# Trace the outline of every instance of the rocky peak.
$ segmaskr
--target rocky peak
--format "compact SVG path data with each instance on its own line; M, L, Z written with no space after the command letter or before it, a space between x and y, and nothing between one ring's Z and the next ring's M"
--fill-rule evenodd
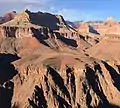
M56 16L59 20L60 25L66 26L67 25L62 15L56 15Z
M106 20L106 22L115 22L114 18L110 16L110 18L109 16Z
M112 26L113 26L119 23L112 17L108 17L105 22L105 26L106 24Z
M5 26L11 26L24 25L30 23L29 12L28 10L25 10L21 12L14 17L15 18L10 21L3 24Z
M17 14L15 18L18 22L22 21L21 22L29 23L30 21L29 14L31 12L26 9L24 10L20 13L18 15Z

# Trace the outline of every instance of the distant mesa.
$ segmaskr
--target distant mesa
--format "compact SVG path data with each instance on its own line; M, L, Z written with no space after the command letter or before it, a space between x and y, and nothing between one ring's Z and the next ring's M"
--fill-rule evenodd
M93 25L96 23L94 22L79 22L77 29L78 32L81 33L94 33L92 34L100 35L96 29L95 29Z
M115 21L112 17L108 17L106 21L102 23L95 26L93 27L102 35L108 35L109 34L120 35L120 26L119 22Z
M2 17L0 17L0 24L2 24L11 20L15 17L16 13L16 11L12 11L12 12L7 13Z
M100 35L108 35L109 34L120 35L120 23L116 21L113 17L108 17L105 21L101 22L103 21L95 21L91 22L93 21L85 22L80 22L78 27L77 28L78 32L85 33L92 33Z

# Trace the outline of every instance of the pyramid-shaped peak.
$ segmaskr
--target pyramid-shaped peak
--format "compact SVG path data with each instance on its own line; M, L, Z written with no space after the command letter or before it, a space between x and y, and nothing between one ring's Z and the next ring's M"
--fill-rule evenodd
M27 9L24 10L17 15L17 17L21 17L20 16L24 18L25 17L29 17L30 11Z
M29 11L26 9L21 12L15 15L14 19L13 19L10 21L3 24L3 25L8 26L23 26L31 24L30 23L30 11Z
M29 9L26 9L24 10L15 16L14 21L18 21L17 22L22 24L26 23L30 23L30 11L27 10Z
M29 10L28 9L24 9L23 12L29 12Z
M111 16L107 18L106 22L116 22L113 17L112 18Z

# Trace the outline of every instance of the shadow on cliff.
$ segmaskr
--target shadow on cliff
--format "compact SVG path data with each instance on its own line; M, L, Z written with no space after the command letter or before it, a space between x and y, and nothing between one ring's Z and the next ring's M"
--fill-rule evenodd
M98 97L99 95L100 101L100 105L103 106L109 105L109 103L106 97L103 92L102 88L100 84L99 79L95 71L87 65L86 64L86 69L85 73L86 77L89 87L91 87L96 94ZM89 108L92 108L90 104L91 102L91 96L88 90L86 101L87 103L85 104L87 104Z
M11 79L18 73L15 69L15 67L10 63L12 62L19 59L20 58L16 55L8 54L0 54L0 84L2 84L7 81Z
M8 81L5 83L5 87L0 87L0 108L11 108L11 102L13 95L14 87L14 83L12 81Z
M41 34L41 33L38 29L32 28L31 29L34 34L34 37L41 43L46 46L49 47L49 46L44 40L48 39L48 35L47 37L48 32L49 31L45 30L44 31L46 35Z
M48 106L47 105L47 101L46 101L42 87L41 85L40 87L36 85L34 91L33 96L31 101L28 97L28 101L29 103L32 107L33 108L47 108Z
M55 33L57 37L57 39L58 39L64 43L68 45L73 47L77 47L78 46L76 40L67 38L63 36L59 35L61 34L57 32Z
M77 47L78 46L76 40L67 38L61 35L59 34L61 33L55 32L55 35L52 34L54 34L52 30L50 31L49 32L47 28L45 28L41 31L43 31L43 35L38 29L31 28L31 29L34 34L34 36L39 42L48 47L50 47L50 42L53 46L55 41L53 42L50 40L52 37L54 38L53 39L57 37L57 39L59 39L59 40L67 45L71 46L72 47ZM48 36L48 34L49 33L52 35ZM57 36L55 37L52 36ZM53 47L55 47L54 45Z
M102 62L106 68L109 72L113 81L113 85L120 91L120 76L114 68L107 63L103 61Z
M120 106L115 105L111 104L110 103L109 108L120 108Z
M89 26L89 32L100 35L100 33L98 33L98 31L93 28L95 27Z
M47 27L51 29L52 30L59 30L59 26L56 24L60 24L60 22L58 18L56 16L49 13L44 13L40 12L36 13L31 13L33 12L28 11L29 17L30 15L31 23L33 24Z
M47 65L47 72L52 76L53 80L55 83L57 85L64 95L66 95L66 96L69 100L70 104L71 102L71 98L69 92L66 87L65 87L63 78L62 78L56 70L51 67Z
M11 79L18 73L15 69L15 67L10 63L18 59L20 58L16 55L8 54L0 54L0 108L11 108L11 102L13 94L14 88L14 83L11 81L9 80Z
M53 94L56 99L58 103L58 107L61 108L72 108L72 107L65 99L58 95L57 96L57 92L52 88L52 90Z
M114 104L102 105L100 104L96 107L99 108L120 108L120 106L114 105Z

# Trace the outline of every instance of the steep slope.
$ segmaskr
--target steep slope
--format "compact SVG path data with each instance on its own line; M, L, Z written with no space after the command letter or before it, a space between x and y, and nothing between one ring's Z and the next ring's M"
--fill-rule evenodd
M97 62L93 59L88 58L88 57L70 54L58 53L60 54L51 54L53 55L46 54L49 56L44 56L36 55L36 57L33 53L32 56L20 59L14 62L15 70L18 72L11 82L8 78L8 81L3 84L2 89L6 89L5 93L7 93L7 90L13 92L10 98L12 99L12 106L16 108L27 108L31 107L40 108L67 108L65 107L72 108L86 108L95 107L102 108L106 107L110 108L119 107L120 106L120 102L119 100L120 96L119 73L119 66L117 65L112 64L108 62L100 61L96 60ZM8 105L8 103L7 99L3 102L7 104L2 104L3 106ZM4 61L6 57L2 57ZM12 83L14 83L14 86L12 86ZM13 61L16 60L15 58ZM4 96L5 94L1 95Z

